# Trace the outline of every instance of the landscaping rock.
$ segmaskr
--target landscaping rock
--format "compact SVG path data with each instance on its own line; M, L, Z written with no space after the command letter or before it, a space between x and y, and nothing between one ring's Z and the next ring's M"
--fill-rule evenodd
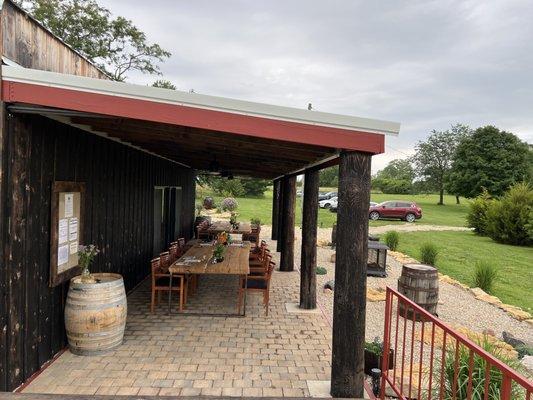
M331 263L335 263L336 259L336 253L333 253L330 257L330 261Z
M335 284L334 280L329 280L331 281L327 281L324 285L324 289L328 289L332 291L334 290L334 286Z
M366 296L368 301L375 302L381 301L385 301L386 297L386 289L381 287L380 287L376 289L371 288L367 288L367 294Z
M476 299L487 302L487 303L499 306L503 304L502 303L501 301L498 297L494 296L488 294L480 288L478 287L474 287L476 288L471 288L469 289L474 295Z
M512 317L521 321L527 320L532 318L531 314L523 310L519 307L506 304L501 304L500 307L501 308L511 315Z
M510 333L503 330L502 334L503 340L510 345L515 348L518 347L522 347L528 345L523 341L517 338Z
M521 362L524 366L526 368L530 371L533 372L533 356L527 355L521 359Z

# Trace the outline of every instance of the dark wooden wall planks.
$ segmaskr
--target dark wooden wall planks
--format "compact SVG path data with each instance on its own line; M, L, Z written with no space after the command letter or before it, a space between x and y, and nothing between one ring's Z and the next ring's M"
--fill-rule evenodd
M182 236L191 237L194 214L195 179L194 171L117 143L43 117L18 114L7 116L8 149L3 165L7 172L7 192L1 215L10 233L4 232L4 262L0 277L0 296L5 294L7 313L4 344L0 348L0 391L13 390L66 345L63 321L63 304L68 284L49 289L50 203L51 185L54 180L86 182L86 204L84 228L85 243L96 243L103 251L96 259L93 270L115 272L123 274L127 290L131 289L149 274L149 261L152 256L154 186L181 186L183 195L182 220Z

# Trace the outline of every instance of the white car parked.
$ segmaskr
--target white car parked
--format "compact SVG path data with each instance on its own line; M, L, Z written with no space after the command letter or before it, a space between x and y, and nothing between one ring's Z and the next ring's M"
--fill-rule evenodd
M321 208L328 209L333 206L333 207L337 207L337 203L338 199L337 197L332 197L332 198L319 201L319 207Z

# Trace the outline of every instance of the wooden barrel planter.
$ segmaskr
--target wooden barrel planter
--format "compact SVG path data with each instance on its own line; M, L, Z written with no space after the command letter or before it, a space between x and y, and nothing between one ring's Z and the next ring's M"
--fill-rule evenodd
M433 315L437 315L438 294L439 290L438 277L438 271L434 267L422 264L407 264L403 266L401 275L398 281L398 291ZM406 316L406 311L402 303L400 303L399 311L401 316ZM413 319L413 310L408 307L407 316L409 319ZM417 321L421 319L420 313L417 313L415 317Z
M91 275L96 279L98 283L82 283L79 276L71 280L65 307L65 325L70 351L78 355L99 355L114 350L122 344L127 316L127 301L122 275L109 273L96 273Z

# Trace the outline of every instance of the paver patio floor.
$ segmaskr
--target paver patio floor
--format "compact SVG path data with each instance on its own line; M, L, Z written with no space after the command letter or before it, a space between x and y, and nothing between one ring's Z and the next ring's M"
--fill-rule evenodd
M322 312L305 314L287 312L286 303L299 302L299 272L275 272L272 279L270 313L265 317L261 294L248 295L247 314L245 318L168 315L165 300L152 315L149 311L149 284L147 280L128 296L128 316L124 343L118 350L106 355L91 357L74 355L67 350L25 388L24 393L135 395L190 395L265 396L309 396L308 381L330 380L331 328ZM207 277L201 280L199 291L191 300L189 310L204 307L209 311L235 311L236 283L229 278Z

